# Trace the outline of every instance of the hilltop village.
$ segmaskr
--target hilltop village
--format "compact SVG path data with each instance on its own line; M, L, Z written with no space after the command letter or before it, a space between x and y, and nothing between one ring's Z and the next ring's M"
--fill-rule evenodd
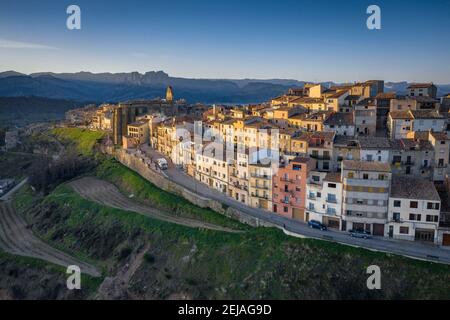
M444 246L450 246L449 158L450 146L450 94L439 98L434 83L411 83L405 96L385 91L383 80L372 80L364 82L327 87L321 84L307 84L301 88L293 88L284 94L265 103L240 106L188 104L183 100L175 100L172 87L167 87L166 98L87 107L70 111L65 115L70 124L108 132L108 144L113 147L141 153L151 152L151 166L158 157L164 157L177 170L184 171L186 175L243 204L302 222L313 220L340 231L362 230L371 235L395 239L435 243Z

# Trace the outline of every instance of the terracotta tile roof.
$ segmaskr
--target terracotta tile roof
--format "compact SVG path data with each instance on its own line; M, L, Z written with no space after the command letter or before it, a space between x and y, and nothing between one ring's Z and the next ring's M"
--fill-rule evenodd
M396 93L394 92L388 92L384 93L381 93L377 94L376 99L395 99L396 97Z
M391 148L391 144L388 138L382 137L381 137L360 136L358 138L361 149L389 149Z
M438 113L437 111L433 110L414 110L410 112L413 114L413 115L415 119L443 119L443 116Z
M351 148L355 148L359 147L359 143L358 138L346 136L336 136L334 143L334 146L339 147Z
M431 131L433 132L430 132L433 137L437 140L450 140L450 139L446 133L447 132L437 132Z
M354 120L353 113L336 112L336 113L331 114L324 122L325 125L351 126L354 125Z
M298 157L294 158L294 159L289 162L291 163L307 163L311 161L311 158L307 157Z
M392 176L391 186L390 197L396 198L411 199L423 200L440 201L439 195L434 185L431 181L424 179L412 177L396 176Z
M327 98L339 98L343 95L349 92L345 90L341 90L343 91L338 91L334 94L333 94Z
M393 150L404 151L410 150L425 151L433 151L434 149L432 145L429 141L425 140L409 139L396 139L390 141Z
M340 183L341 181L341 173L339 172L330 172L329 174L328 172L323 180L324 181Z
M391 170L389 163L381 162L370 161L348 160L343 160L342 165L344 170L366 171L375 171L390 172Z
M433 86L435 84L431 83L412 83L414 84L410 84L407 88L409 89L424 88L428 88Z
M405 110L401 111L393 111L389 112L390 117L393 119L415 119L410 111L411 110Z
M304 97L300 97L295 99L294 99L290 102L292 103L296 103L300 104L305 103L305 104L316 103L324 103L324 102L322 98Z
M375 99L371 98L366 98L362 100L357 103L357 106L364 106L375 105Z

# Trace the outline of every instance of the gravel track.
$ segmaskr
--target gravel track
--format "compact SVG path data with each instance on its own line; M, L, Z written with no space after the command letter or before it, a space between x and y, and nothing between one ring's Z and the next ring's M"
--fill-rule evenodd
M48 245L38 238L28 229L25 221L15 211L10 202L0 202L0 248L9 253L16 255L31 257L43 260L65 267L72 265L80 266L81 272L96 277L100 276L99 271L94 267L68 255Z
M92 177L85 177L80 179L70 182L71 187L79 194L86 199L111 207L124 210L131 211L150 217L177 224L190 227L208 229L212 230L237 233L241 231L228 228L205 222L193 219L180 217L175 216L150 206L139 203L126 197L111 183Z

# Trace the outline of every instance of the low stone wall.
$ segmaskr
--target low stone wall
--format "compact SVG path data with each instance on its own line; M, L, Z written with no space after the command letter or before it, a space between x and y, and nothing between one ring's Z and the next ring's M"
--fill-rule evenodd
M254 217L246 213L223 204L221 202L211 199L203 197L181 186L169 179L149 168L143 159L127 153L126 150L120 149L115 150L110 147L108 148L103 148L103 152L112 155L121 163L158 187L164 190L180 196L184 198L193 204L203 208L209 208L228 217L239 221L242 223L255 227L263 226L266 227L277 227L276 225Z

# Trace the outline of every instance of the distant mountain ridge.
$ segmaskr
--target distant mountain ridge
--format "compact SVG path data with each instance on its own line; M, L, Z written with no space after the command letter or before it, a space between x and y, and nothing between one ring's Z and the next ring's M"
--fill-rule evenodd
M12 71L0 72L0 96L8 97L27 96L37 96L58 99L65 99L81 101L115 102L136 99L146 99L165 96L165 87L170 85L174 88L175 98L186 98L189 102L222 103L254 103L266 101L285 92L289 87L302 87L308 81L301 81L290 79L268 79L264 80L252 79L200 79L173 77L162 71L152 71L144 73L135 72L123 73L93 73L89 72L63 73L41 72L28 75ZM386 82L384 91L395 91L400 94L406 93L407 82ZM448 85L438 85L438 95L450 93L450 84ZM334 82L327 82L323 84L328 87L335 84Z

